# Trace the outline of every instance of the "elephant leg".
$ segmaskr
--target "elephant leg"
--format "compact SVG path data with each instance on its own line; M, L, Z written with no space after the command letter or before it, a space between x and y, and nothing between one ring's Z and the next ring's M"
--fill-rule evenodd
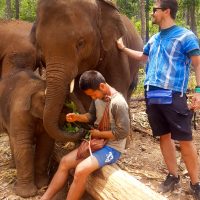
M54 140L48 136L46 132L45 131L38 136L37 137L35 155L35 183L38 189L39 188L40 188L48 185L49 181L48 172L48 168L50 157L52 154L54 147Z
M11 137L14 136L14 155L17 172L17 178L16 183L14 187L16 194L20 196L25 198L29 197L34 196L37 194L37 188L34 183L34 152L33 139L34 139L32 131L28 130L13 130L11 133Z

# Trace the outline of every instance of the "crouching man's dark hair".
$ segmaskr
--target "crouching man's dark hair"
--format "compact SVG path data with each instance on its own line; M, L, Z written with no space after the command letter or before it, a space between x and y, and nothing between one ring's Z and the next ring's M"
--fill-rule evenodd
M79 88L84 91L90 89L95 90L99 89L100 82L101 83L106 83L105 79L101 73L97 71L91 70L89 71L87 71L82 74L79 81Z

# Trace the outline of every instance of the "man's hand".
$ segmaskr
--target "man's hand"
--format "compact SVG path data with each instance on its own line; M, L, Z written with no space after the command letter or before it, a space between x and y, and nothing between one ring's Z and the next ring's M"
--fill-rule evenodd
M190 106L189 104L190 109L195 110L193 111L200 109L200 93L194 93L194 94L192 98Z
M117 47L127 55L134 59L137 59L135 60L146 62L148 58L148 56L142 53L144 52L140 51L137 51L129 48L125 46L123 42L122 37L120 38L116 41L117 45Z
M66 116L66 121L69 122L73 122L78 121L78 114L72 113L68 113Z
M69 122L73 122L78 121L79 122L88 123L89 121L88 114L87 113L83 114L69 113L66 115L66 121Z
M97 129L93 129L91 130L90 131L91 137L93 138L108 139L110 140L111 138L112 140L116 139L111 130L107 131L101 131Z
M123 42L122 37L117 40L117 45L120 50L122 50L126 47L125 46Z

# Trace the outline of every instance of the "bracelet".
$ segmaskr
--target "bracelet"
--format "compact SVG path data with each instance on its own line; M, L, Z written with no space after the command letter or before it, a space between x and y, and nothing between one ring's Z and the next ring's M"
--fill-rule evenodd
M196 86L195 89L195 93L200 93L200 86Z

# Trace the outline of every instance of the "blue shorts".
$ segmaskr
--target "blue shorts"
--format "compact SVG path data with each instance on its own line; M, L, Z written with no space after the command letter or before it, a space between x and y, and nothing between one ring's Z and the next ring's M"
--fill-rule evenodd
M94 156L95 156L98 161L100 167L102 167L109 164L115 163L120 157L121 153L115 149L105 145L102 149L99 150L92 153L93 155Z

